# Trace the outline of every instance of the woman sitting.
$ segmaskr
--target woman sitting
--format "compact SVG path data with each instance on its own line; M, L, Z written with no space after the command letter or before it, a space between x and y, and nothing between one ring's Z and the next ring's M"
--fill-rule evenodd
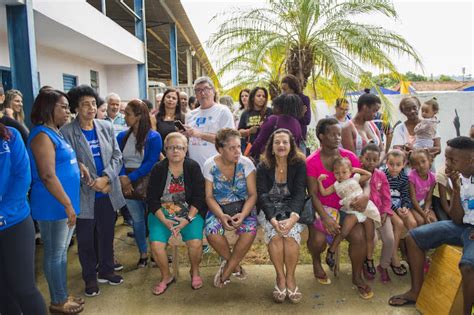
M148 216L149 236L153 256L159 267L162 276L160 281L153 288L153 294L158 295L163 294L169 285L175 281L170 273L166 251L166 246L171 236L177 237L179 233L187 246L191 265L191 285L194 290L202 287L202 280L199 273L199 266L201 258L205 205L203 193L204 189L204 180L198 163L191 159L186 158L187 146L187 140L185 136L177 132L172 132L166 137L164 142L165 146L166 158L154 166L151 175L147 194L148 198L148 207L150 212Z
M218 131L215 142L216 149L219 153L206 161L203 168L203 173L206 180L205 184L206 200L210 211L206 214L205 227L205 232L209 243L224 260L214 278L214 286L220 288L229 282L231 274L242 280L246 278L246 272L239 264L249 249L256 235L257 225L256 214L254 208L257 199L255 167L251 160L241 155L241 149L240 134L236 129L224 128ZM232 251L224 234L225 230L230 231L235 230L239 237Z
M259 215L259 220L265 229L265 241L268 245L269 254L277 274L277 278L273 296L275 302L280 303L285 300L287 293L291 302L297 303L303 298L296 285L295 272L299 254L299 247L304 226L297 221L304 205L306 181L306 171L305 156L297 148L294 138L288 129L278 129L271 136L267 144L262 160L257 169L257 187L259 208L263 210Z

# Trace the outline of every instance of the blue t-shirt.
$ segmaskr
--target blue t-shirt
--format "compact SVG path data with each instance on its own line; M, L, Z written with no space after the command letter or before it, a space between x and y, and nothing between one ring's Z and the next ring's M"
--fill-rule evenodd
M39 175L34 156L31 149L31 141L41 132L47 135L55 146L55 172L64 190L70 199L76 214L80 213L80 173L75 153L71 146L67 143L62 135L57 133L49 128L41 125L32 128L28 141L28 152L30 160L32 175L32 184L30 196L30 203L32 216L35 220L46 221L53 221L68 218L64 206L50 193L42 181Z
M97 173L98 176L102 176L104 169L104 165L102 160L101 153L100 145L99 141L95 128L91 130L86 130L82 129L82 131L90 147L95 164ZM96 192L95 197L96 199L101 198L106 196L107 195L100 192Z
M16 129L7 127L10 134L10 140L5 140L0 137L0 231L11 227L21 222L28 217L30 213L30 209L28 204L26 198L31 182L31 175L29 159L26 149L20 134Z

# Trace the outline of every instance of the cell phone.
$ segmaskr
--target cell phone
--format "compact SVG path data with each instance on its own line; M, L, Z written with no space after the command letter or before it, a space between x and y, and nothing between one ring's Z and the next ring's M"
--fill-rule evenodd
M177 120L175 120L174 123L175 127L179 129L177 130L186 131L186 129L185 128L181 121Z

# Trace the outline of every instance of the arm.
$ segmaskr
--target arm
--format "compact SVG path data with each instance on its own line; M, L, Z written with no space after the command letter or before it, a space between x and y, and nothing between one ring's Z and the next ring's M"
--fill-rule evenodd
M226 230L230 230L234 229L229 223L231 222L232 218L228 215L224 214L221 208L215 199L213 193L213 182L207 179L205 179L205 192L206 200L208 207L208 208L219 220Z
M132 182L137 180L142 177L147 175L151 170L158 160L160 155L162 145L162 141L161 136L158 134L149 139L145 145L144 158L139 168L127 175Z
M362 184L366 183L371 178L372 174L366 170L365 170L361 168L353 168L353 172L358 174L361 175L360 178L359 182Z
M39 176L47 189L65 208L65 211L68 217L68 225L71 227L75 225L76 215L70 199L64 189L55 172L55 146L47 135L41 132L37 135L34 138L31 142L31 150L34 156Z
M463 218L465 214L461 201L460 190L460 180L458 172L453 171L447 174L450 178L453 186L451 199L449 211L448 213L454 223L459 224L463 224Z
M427 149L432 156L434 158L439 154L441 153L441 138L438 137L438 138L433 139L433 147Z
M342 127L341 136L342 140L341 141L342 146L346 149L355 153L355 147L353 133L353 129L352 124L348 122Z
M324 187L322 182L327 178L327 175L323 174L322 174L318 177L317 181L318 185L317 183L318 189L319 191L322 196L328 196L334 193L335 191L334 185L331 185L326 188Z
M416 189L413 183L409 182L409 189L410 197L413 207L413 209L419 213L423 218L425 217L424 212L421 208L417 200L416 195Z
M432 195L434 190L435 184L433 184L425 198L424 209L425 212L430 210L432 207Z
M250 155L255 157L260 155L266 143L273 131L275 123L275 119L272 118L265 121L261 126L260 131L252 145L252 147L250 151Z
M322 204L317 195L319 191L317 180L314 176L308 176L307 179L309 192L311 197L313 207L319 215L327 232L333 235L340 233L340 226L333 218L328 215L324 209Z
M311 106L309 97L305 95L302 95L301 98L302 101L304 106L306 107L303 117L299 119L299 122L303 125L309 125L311 121Z
M257 172L253 171L247 176L246 180L247 188L247 193L248 195L242 210L243 218L247 217L248 216L255 205L257 200L256 178L256 173Z
M448 189L444 186L442 184L438 183L438 187L440 199L441 207L442 208L444 212L448 214L450 209L450 204L448 201L447 197L448 193Z
M382 185L380 191L382 203L382 209L378 209L380 213L386 213L390 215L393 215L391 199L390 188L388 181L385 175L383 173L382 180Z
M192 166L192 191L191 198L190 202L191 208L195 208L205 218L205 197L203 193L205 190L205 181L200 168L197 163ZM195 214L190 210L190 216Z

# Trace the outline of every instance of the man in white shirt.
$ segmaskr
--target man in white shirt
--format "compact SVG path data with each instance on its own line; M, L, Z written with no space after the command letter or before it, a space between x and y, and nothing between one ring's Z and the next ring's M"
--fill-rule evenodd
M400 306L410 304L415 304L423 284L424 278L423 268L425 257L425 251L446 244L463 246L463 253L459 266L463 278L462 285L464 301L464 314L470 314L474 303L474 140L468 137L457 137L448 141L445 152L446 162L446 173L452 181L453 190L449 212L450 220L439 221L434 223L420 226L410 231L406 239L408 260L410 265L410 271L412 285L409 291L401 295L391 297L388 303L392 306Z
M189 157L199 163L202 170L205 161L209 158L217 153L214 143L215 142L216 134L221 128L235 128L233 116L228 107L217 103L216 92L213 82L209 77L199 77L194 84L194 89L196 97L200 104L200 107L190 112L186 117L185 134L189 139Z

